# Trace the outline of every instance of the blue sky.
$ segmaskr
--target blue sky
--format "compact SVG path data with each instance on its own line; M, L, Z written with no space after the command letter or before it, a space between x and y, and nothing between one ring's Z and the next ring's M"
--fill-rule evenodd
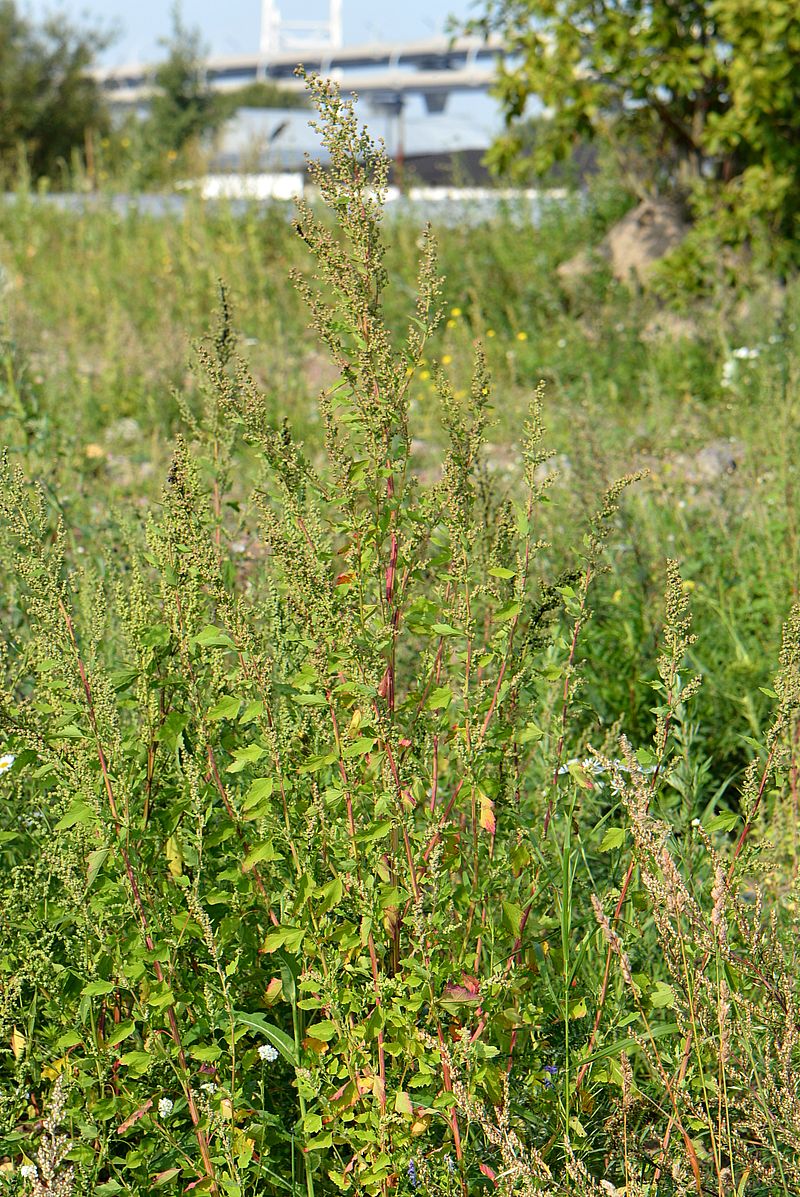
M103 58L111 64L152 58L158 51L158 40L170 31L171 0L17 0L21 9L37 18L46 12L64 12L72 21L84 17L90 22L116 26L120 34ZM449 16L468 17L476 12L471 0L353 0L343 0L345 40L350 43L380 39L416 39L442 30ZM181 7L186 24L201 29L205 41L213 53L249 52L257 45L261 7L260 0L183 0ZM282 13L297 18L316 18L326 11L325 0L278 0Z

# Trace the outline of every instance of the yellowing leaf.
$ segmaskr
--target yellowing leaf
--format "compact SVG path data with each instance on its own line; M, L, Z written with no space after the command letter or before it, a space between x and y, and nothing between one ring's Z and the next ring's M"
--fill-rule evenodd
M480 826L492 835L496 834L496 821L494 804L490 798L482 792L480 794Z
M407 1091L398 1091L395 1096L394 1106L395 1112L408 1117L413 1117L413 1107L410 1096Z
M170 874L176 878L182 875L183 857L181 847L178 839L174 834L167 839L165 850L165 854Z
M357 708L354 711L347 729L347 736L351 738L355 736L359 728L360 728L363 716L361 710Z
M25 1035L15 1027L12 1032L10 1043L11 1049L15 1059L19 1060L24 1053L27 1042Z
M53 1063L42 1068L42 1076L48 1079L54 1079L64 1070L67 1065L69 1057L65 1054L52 1062Z

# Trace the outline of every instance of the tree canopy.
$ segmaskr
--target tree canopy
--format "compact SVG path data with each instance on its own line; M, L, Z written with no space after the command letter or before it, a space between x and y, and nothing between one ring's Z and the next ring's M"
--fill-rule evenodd
M63 17L50 17L37 26L23 16L13 0L0 0L0 171L15 171L22 151L33 177L52 176L78 152L83 152L89 133L104 131L108 125L108 113L98 86L87 72L98 51L106 44L106 37L98 31L70 26Z
M671 191L688 198L699 214L714 210L729 240L744 240L755 223L787 238L795 235L800 214L800 6L796 0L485 0L482 27L502 33L512 54L500 77L498 88L507 128L492 150L494 167L518 176L544 172L582 141L600 139L613 148L634 190ZM532 149L526 152L523 131L533 97L538 97L547 112Z

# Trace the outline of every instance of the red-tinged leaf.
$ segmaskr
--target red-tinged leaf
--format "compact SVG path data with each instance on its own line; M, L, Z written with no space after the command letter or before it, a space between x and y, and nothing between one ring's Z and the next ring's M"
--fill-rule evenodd
M464 1002L475 1002L480 1000L480 994L477 994L471 989L466 986L452 983L448 983L444 988L442 996L443 1000L453 1002L463 1003Z
M490 798L481 792L480 797L480 826L492 835L496 834L496 821L494 804Z
M496 1185L496 1174L493 1169L484 1163L479 1163L479 1171L488 1178Z
M462 971L461 980L462 984L474 994L479 996L480 992L480 980L475 976Z
M122 1134L128 1129L145 1114L149 1111L153 1104L152 1099L149 1099L146 1103L131 1114L118 1128L117 1133Z
M336 585L347 585L353 582L353 573L344 572L337 575L336 580Z
M157 1185L163 1184L179 1175L181 1170L179 1167L173 1167L165 1170L155 1175L152 1179L153 1183Z

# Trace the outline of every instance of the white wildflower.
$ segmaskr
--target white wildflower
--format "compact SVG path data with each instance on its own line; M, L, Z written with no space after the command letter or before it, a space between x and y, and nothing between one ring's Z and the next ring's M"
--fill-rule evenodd
M215 1082L210 1081L208 1082L204 1082L200 1087L202 1091L209 1095L214 1095L217 1091L217 1086Z
M4 773L11 769L16 759L15 755L10 753L6 753L0 756L0 774Z
M732 349L732 357L738 360L753 360L759 357L759 349L756 347L747 347L743 346Z
M270 1063L274 1062L278 1057L278 1051L270 1044L262 1044L258 1049L258 1053L261 1060Z
M587 757L580 763L583 769L590 774L596 776L604 773L604 769L602 762L593 757Z
M35 1180L38 1176L38 1169L36 1165L32 1164L24 1164L19 1168L20 1176L24 1179Z
M158 1113L160 1118L164 1119L168 1118L174 1109L174 1102L170 1099L166 1097L162 1097L159 1101L158 1106Z

